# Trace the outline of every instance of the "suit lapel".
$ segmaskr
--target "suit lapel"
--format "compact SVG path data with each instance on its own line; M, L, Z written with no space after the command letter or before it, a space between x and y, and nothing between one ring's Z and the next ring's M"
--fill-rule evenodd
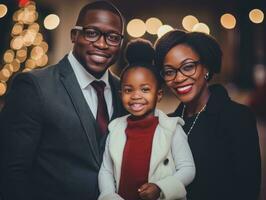
M72 68L66 56L59 65L59 68L61 76L60 79L66 90L80 119L83 128L85 133L86 133L91 150L92 151L95 158L100 167L100 156L98 144L96 137L96 122L90 109L84 97L77 80Z

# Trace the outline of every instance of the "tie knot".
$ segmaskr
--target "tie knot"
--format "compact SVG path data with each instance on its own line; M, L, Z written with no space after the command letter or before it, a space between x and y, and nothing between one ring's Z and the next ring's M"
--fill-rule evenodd
M106 85L104 81L94 81L91 83L92 87L96 90L97 94L98 92L103 93L104 91L104 89Z

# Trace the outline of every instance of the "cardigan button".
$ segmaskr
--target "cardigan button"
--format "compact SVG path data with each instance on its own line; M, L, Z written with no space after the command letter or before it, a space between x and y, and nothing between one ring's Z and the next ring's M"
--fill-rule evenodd
M169 163L169 159L167 158L166 158L163 163L165 165L167 165Z

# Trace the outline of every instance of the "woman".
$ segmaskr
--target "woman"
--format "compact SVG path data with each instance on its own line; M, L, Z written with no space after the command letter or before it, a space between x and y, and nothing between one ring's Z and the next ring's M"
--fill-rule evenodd
M194 159L196 168L196 176L194 180L188 187L188 200L255 200L258 198L260 186L260 155L258 137L255 117L246 106L237 103L231 100L225 88L220 85L215 85L209 86L209 82L214 73L220 73L221 65L222 52L219 45L214 38L203 33L193 32L189 33L178 30L173 30L165 35L156 42L156 64L160 68L160 72L167 85L181 102L177 109L169 116L179 116L183 118L185 122L184 130L187 134Z

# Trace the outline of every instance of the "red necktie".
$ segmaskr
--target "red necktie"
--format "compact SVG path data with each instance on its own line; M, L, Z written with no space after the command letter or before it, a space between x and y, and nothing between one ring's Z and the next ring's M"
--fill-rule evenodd
M99 126L99 127L101 134L106 134L107 132L108 125L109 119L108 111L107 106L104 95L104 89L106 85L103 81L93 81L91 84L92 86L95 90L97 94L98 100L98 105L97 110L96 121Z

